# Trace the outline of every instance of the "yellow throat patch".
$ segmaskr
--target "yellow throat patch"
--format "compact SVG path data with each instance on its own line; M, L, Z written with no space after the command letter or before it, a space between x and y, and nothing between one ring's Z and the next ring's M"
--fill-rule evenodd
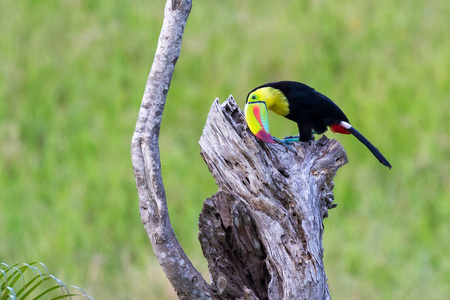
M247 101L250 103L254 101L263 101L266 103L267 109L271 110L277 114L283 116L289 115L289 104L287 99L284 95L280 90L269 87L263 87L252 92L248 97Z

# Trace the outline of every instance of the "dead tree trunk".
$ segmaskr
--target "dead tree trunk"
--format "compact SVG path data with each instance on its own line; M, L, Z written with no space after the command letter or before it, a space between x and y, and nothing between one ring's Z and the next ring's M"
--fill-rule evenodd
M317 141L295 144L296 154L279 144L270 144L257 140L248 129L242 112L231 97L221 106L217 100L213 103L200 141L201 153L220 190L204 203L199 222L199 237L203 252L208 262L213 287L217 295L223 299L330 299L324 267L322 241L323 231L323 218L328 216L328 209L336 206L333 202L333 179L338 168L347 163L347 157L341 144L324 136Z
M161 171L159 147L159 131L167 94L176 62L179 56L183 33L192 4L191 0L167 0L164 21L155 56L147 83L132 141L132 159L139 199L139 207L141 218L152 244L154 252L163 270L181 299L328 299L329 295L322 257L323 218L327 216L329 208L333 208L332 180L338 168L347 162L344 148L337 142L323 137L316 142L295 144L296 154L277 144L269 144L259 141L249 132L241 111L231 97L221 106L217 100L213 103L200 143L203 156L219 187L219 192L205 202L200 218L200 229L199 238L210 269L212 284L208 284L194 267L177 240L170 222Z

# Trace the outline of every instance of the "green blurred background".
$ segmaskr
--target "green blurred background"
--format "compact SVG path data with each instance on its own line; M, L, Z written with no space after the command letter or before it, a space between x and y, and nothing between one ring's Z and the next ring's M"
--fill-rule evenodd
M197 223L203 200L217 191L215 184L200 156L198 142L212 101L218 96L222 102L232 93L242 108L249 90L265 82L290 79L307 83L337 102L355 126L383 152L394 167L391 171L384 167L353 137L330 134L344 145L350 161L335 177L335 199L339 205L325 222L325 264L333 299L444 299L450 294L450 136L450 17L450 1L399 0L357 1L245 1L195 0L185 32L181 56L176 67L164 114L161 135L163 174L172 222L179 240L194 263L207 277L207 267L197 240ZM138 214L138 200L130 158L130 142L162 22L165 1L113 1L99 0L24 1L2 0L0 6L0 260L7 263L42 261L62 281L80 286L96 299L177 299L156 261ZM271 117L271 128L277 137L296 133L295 125L284 119Z

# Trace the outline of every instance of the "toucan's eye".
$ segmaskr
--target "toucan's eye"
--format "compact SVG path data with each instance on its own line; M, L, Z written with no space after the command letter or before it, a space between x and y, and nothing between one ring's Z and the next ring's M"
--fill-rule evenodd
M251 97L252 100L256 100L257 98L257 96L253 94Z

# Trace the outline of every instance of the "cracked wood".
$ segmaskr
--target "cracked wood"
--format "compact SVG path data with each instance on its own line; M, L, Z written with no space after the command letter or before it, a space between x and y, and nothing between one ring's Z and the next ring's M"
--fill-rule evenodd
M199 237L205 257L207 258L215 292L223 299L326 299L330 298L324 266L322 241L323 231L323 218L328 216L328 209L335 207L332 190L334 186L332 180L338 169L347 162L347 157L341 144L324 136L317 141L305 143L295 143L296 154L289 151L282 145L265 143L257 139L248 129L242 112L231 97L221 106L217 99L213 102L200 142L201 153L219 188L219 192L205 201L199 224L200 230Z

